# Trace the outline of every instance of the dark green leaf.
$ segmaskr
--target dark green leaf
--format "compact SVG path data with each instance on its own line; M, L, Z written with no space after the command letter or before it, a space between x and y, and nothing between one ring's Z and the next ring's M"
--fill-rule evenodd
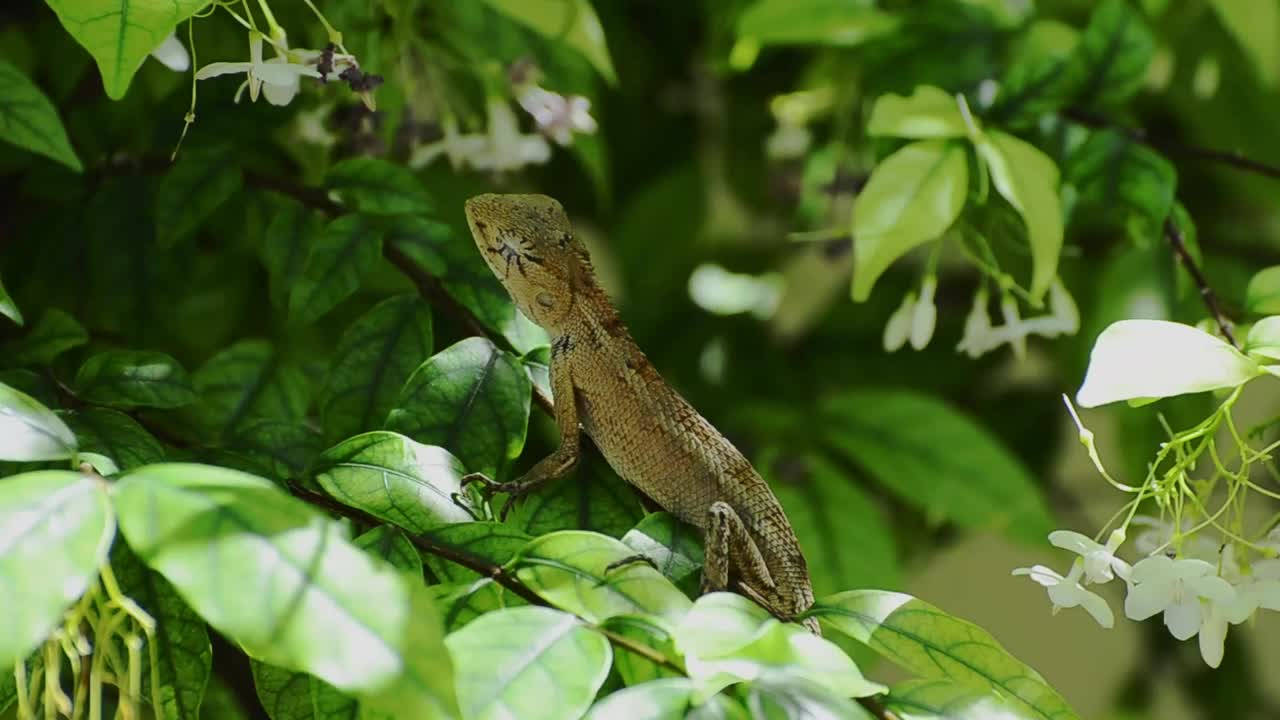
M830 626L858 640L904 668L926 679L945 680L980 690L993 690L1045 720L1069 720L1076 717L1068 705L1035 671L1012 656L988 633L976 625L952 616L929 604L905 594L871 590L854 590L819 599L811 613Z
M389 525L380 525L357 537L353 541L354 545L368 553L385 561L394 567L416 578L422 577L423 571L422 559L415 547L399 528Z
M449 635L445 641L456 663L458 697L463 716L471 720L496 720L518 716L524 720L557 720L580 717L587 709L608 674L612 656L611 647L605 638L589 629L573 615L545 607L523 607L489 612Z
M459 523L437 527L426 534L432 542L450 549L451 553L466 555L496 566L504 565L533 538L506 523L480 521ZM481 576L477 573L437 555L428 554L425 559L428 567L435 576L443 582L455 583L473 581Z
M581 456L576 470L569 476L560 480L522 500L512 513L512 522L534 536L558 530L571 529L590 530L615 537L621 537L645 515L637 491L615 473L595 447L584 439Z
M1015 457L972 420L933 398L908 391L862 390L831 395L821 404L827 430L824 438L833 448L867 469L876 479L905 500L933 514L971 528L1002 529L1017 539L1039 543L1054 526L1032 477Z
M468 470L483 473L494 478L504 476L524 445L529 414L531 391L528 377L516 358L498 349L488 339L473 337L461 341L431 357L416 370L405 384L395 408L388 416L386 428L411 436L420 442L442 446L457 456Z
M528 27L554 41L562 43L583 55L607 82L616 83L617 79L609 54L602 25L589 0L482 0L487 4L504 15Z
M446 717L456 714L449 659L441 643L439 620L420 582L365 554L347 540L341 527L259 478L227 469L193 464L159 464L132 471L115 485L115 500L121 529L144 562L167 578L203 618L257 659L289 669L308 672L385 710L406 717Z
M317 716L312 701L312 684L318 680L306 674L288 670L255 660L250 660L255 692L259 701L271 720L315 720ZM354 714L347 716L354 719Z
M668 512L658 512L647 515L620 539L635 552L642 554L654 563L660 572L677 586L687 589L697 589L690 581L699 578L704 559L701 533L696 527L682 522Z
M224 439L222 446L242 453L262 463L266 474L279 479L287 479L300 477L323 450L324 446L322 436L304 421L254 417L241 422Z
M432 324L430 310L418 295L407 294L388 298L357 319L345 332L337 347L328 376L319 397L320 412L327 438L334 440L380 427L393 407L400 391L411 374L432 352Z
M1215 9L1225 29L1230 32L1252 62L1262 85L1274 86L1280 69L1280 45L1276 45L1280 37L1280 5L1264 2L1260 3L1247 0L1212 0L1209 4Z
M1006 123L1020 126L1033 124L1042 114L1056 111L1068 103L1071 95L1083 83L1084 65L1077 61L1075 51L1078 46L1080 34L1073 28L1055 20L1039 20L1032 23L1023 36L1000 84L999 93L988 117L996 123Z
M65 351L84 344L88 341L88 335L84 328L71 316L60 310L51 308L45 312L24 337L4 344L0 349L0 362L7 366L15 367L48 365L58 356Z
M673 622L679 620L690 607L690 600L660 573L646 563L635 561L636 551L614 538L586 531L567 530L548 534L531 541L519 553L514 563L520 580L554 605L592 622L599 622L614 615L639 614L658 616Z
M6 385L0 384L0 460L24 461L57 460L71 457L77 449L77 441L73 433L58 416L28 395Z
M229 147L186 149L179 154L175 163L165 174L156 191L155 200L155 215L156 237L161 246L172 245L186 238L201 227L231 196L241 189L243 182L240 166L233 157Z
M272 202L271 219L265 230L260 255L270 279L270 295L273 305L280 309L288 309L290 292L301 276L307 259L308 250L324 231L324 223L319 213L290 198L274 198Z
M461 583L433 585L429 587L443 616L445 628L449 632L454 632L476 619L490 612L509 607L521 607L527 604L522 598L508 591L491 579L486 578L479 580Z
M392 432L376 431L349 438L323 453L315 470L317 482L335 499L413 532L420 533L442 524L469 520L471 516L451 498L461 491L460 480L467 470L445 448L420 444L407 437Z
M176 360L167 354L152 351L108 350L89 357L81 366L75 378L74 386L77 396L88 402L125 408L138 407L175 408L195 402L196 395L186 372Z
M1069 156L1065 164L1066 181L1074 185L1078 193L1078 204L1074 212L1083 218L1128 230L1134 239L1145 244L1162 236L1164 220L1169 217L1174 204L1177 174L1171 162L1145 145L1135 142L1117 130L1096 131Z
M673 659L679 657L674 644L671 626L655 617L636 615L616 615L605 620L599 625L616 634L658 651L662 656ZM616 655L614 665L626 685L633 685L659 678L684 677L676 670L657 663L637 653L625 652Z
M200 709L200 720L250 720L251 717L240 704L236 692L230 689L227 684L215 675L211 677L204 701Z
M105 560L115 533L105 486L91 476L69 471L38 471L6 478L0 484L0 528L5 528L0 540L0 607L5 608L6 620L0 624L0 668L8 669L28 656L60 623L64 611L86 591L97 576L98 567Z
M1154 38L1141 15L1128 0L1103 0L1096 5L1088 26L1082 35L1077 51L1076 61L1082 68L1081 84L1076 96L1078 102L1087 106L1115 106L1127 100L1142 86L1155 49Z
M165 720L198 720L200 706L211 671L212 651L205 623L180 597L166 580L142 564L125 543L117 543L112 553L112 567L123 593L136 602L156 621L155 637L161 706L159 716ZM143 697L150 698L150 671L143 668ZM145 662L150 663L150 652L141 654Z
M917 679L907 681L892 687L884 706L902 720L986 720L991 717L1003 720L1029 720L1041 716L1020 704L1007 700L994 692L977 690L972 687L947 681Z
M837 0L762 0L750 6L739 16L737 30L739 35L764 45L811 45L854 46L892 30L898 25L897 19L889 13L864 5Z
M356 157L344 160L334 165L326 175L326 185L338 194L343 204L353 211L374 215L421 214L432 212L432 205L425 191L411 170L403 166L372 157Z
M201 403L193 409L202 425L211 432L230 433L249 418L264 417L282 420L301 420L310 401L307 380L300 370L281 358L268 342L260 340L244 340L210 358L191 378Z
M81 450L99 453L111 459L124 471L145 465L163 461L165 457L165 451L161 443L131 417L116 410L89 407L79 409L66 416L66 422L74 432Z
M0 139L17 146L48 157L78 172L82 171L83 167L70 143L56 109L47 96L18 68L6 61L0 59Z
M322 233L311 242L305 264L290 291L289 300L289 315L291 323L299 326L308 324L321 317L357 290L361 281L377 264L381 256L382 238L380 232L369 219L356 215L347 215L329 222Z

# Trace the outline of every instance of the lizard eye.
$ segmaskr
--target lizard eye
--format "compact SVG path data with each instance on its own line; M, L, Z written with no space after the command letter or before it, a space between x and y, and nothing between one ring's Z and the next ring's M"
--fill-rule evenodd
M544 292L539 292L535 298L537 303L546 308L551 308L555 305L554 300L550 293Z

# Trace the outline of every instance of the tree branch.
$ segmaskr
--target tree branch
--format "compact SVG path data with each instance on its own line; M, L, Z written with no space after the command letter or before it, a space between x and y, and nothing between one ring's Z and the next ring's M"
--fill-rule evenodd
M1221 311L1215 294L1201 270L1186 248L1185 241L1181 231L1170 217L1164 222L1164 234L1173 251L1174 255L1191 276L1205 305L1223 337L1234 346L1239 347L1232 331L1230 322Z

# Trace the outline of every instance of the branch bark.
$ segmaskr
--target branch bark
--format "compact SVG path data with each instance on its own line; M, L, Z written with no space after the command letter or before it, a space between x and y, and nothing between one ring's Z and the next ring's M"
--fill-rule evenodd
M1215 294L1201 270L1187 249L1182 232L1170 217L1164 222L1164 234L1173 251L1174 255L1191 276L1207 309L1217 325L1222 336L1235 347L1239 346L1231 328L1231 324L1221 310Z

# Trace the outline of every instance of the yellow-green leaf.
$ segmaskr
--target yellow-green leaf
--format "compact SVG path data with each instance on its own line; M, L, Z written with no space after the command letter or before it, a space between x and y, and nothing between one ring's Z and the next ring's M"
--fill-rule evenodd
M602 25L589 0L483 0L497 11L551 39L560 41L583 55L600 74L610 83L616 83L617 77L609 56Z
M1028 143L1001 131L989 131L978 140L976 148L987 164L995 188L1021 215L1027 228L1033 265L1030 293L1038 303L1055 276L1063 238L1063 224L1061 204L1058 193L1059 173L1057 166L1047 155Z

